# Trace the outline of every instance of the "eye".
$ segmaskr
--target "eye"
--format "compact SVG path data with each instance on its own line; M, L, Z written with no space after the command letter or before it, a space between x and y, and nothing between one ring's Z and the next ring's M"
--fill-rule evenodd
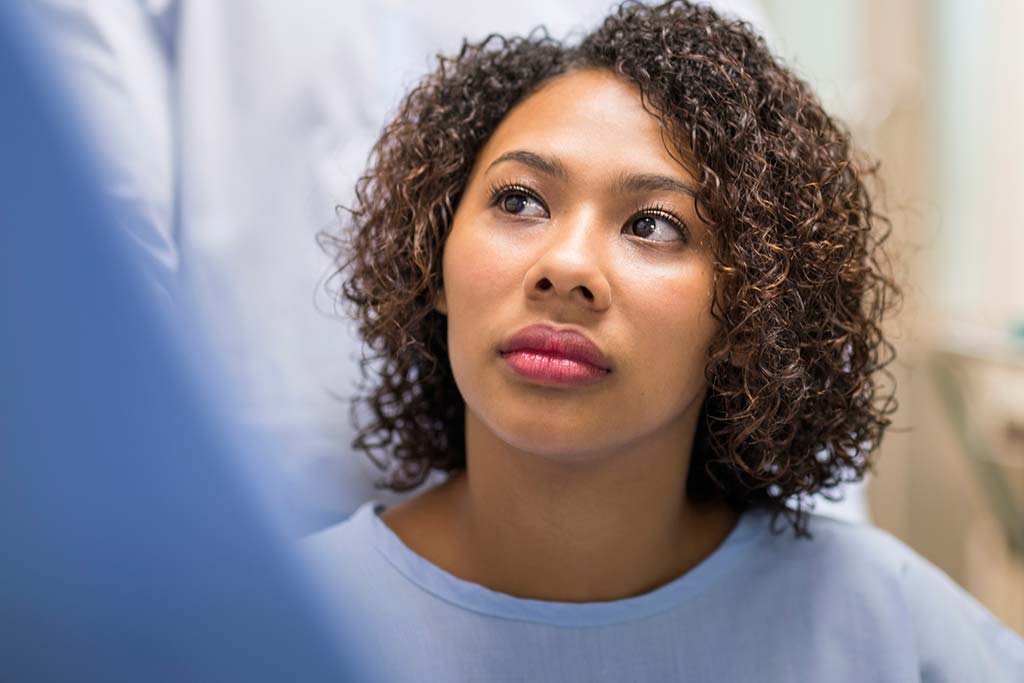
M646 207L638 210L637 214L630 219L624 229L631 234L646 240L658 242L687 242L688 238L685 224L672 213L661 207Z
M534 192L521 185L513 184L511 185L500 185L493 187L490 192L491 196L491 204L503 212L516 216L529 217L547 217L547 211Z

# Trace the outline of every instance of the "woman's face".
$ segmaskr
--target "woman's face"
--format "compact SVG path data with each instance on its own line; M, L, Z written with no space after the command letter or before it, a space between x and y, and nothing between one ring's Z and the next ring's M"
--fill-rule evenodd
M692 194L696 178L678 162L680 152L666 150L658 120L642 107L639 89L605 70L586 70L555 77L509 112L479 155L456 213L443 255L443 290L436 307L448 317L448 343L453 376L468 406L467 421L475 420L511 447L553 458L577 462L648 443L660 436L692 433L706 388L704 373L707 350L717 324L710 314L714 272L707 228L698 218ZM534 323L582 333L603 351L607 371L525 350L503 354L509 336ZM567 382L522 373L529 368L583 375L583 381Z

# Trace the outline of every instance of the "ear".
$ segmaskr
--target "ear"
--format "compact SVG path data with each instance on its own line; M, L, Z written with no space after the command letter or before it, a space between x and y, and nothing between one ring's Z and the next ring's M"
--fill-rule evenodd
M444 289L442 286L438 291L435 301L434 310L435 310L443 315L447 315L448 311L446 298Z

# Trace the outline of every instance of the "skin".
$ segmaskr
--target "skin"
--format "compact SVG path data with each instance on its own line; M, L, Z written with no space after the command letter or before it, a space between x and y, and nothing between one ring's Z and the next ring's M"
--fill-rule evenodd
M412 550L453 575L517 597L568 602L607 601L643 594L685 573L712 552L736 525L737 513L721 503L693 504L685 496L687 469L701 403L707 389L704 373L708 347L718 325L709 312L714 284L708 229L698 218L693 196L670 188L623 193L616 185L623 174L652 174L696 188L693 172L680 162L686 154L665 144L657 118L643 108L638 88L608 71L583 69L552 79L508 113L479 155L456 213L443 256L443 287L436 309L448 317L449 354L455 380L466 402L467 469L437 487L381 513L381 518ZM551 386L528 381L512 371L497 350L513 332L534 322L582 332L603 350L613 369L598 383L582 387ZM514 150L559 160L567 177L546 173L522 160L497 161ZM514 183L531 189L536 199L515 190L492 202L493 183ZM662 214L642 219L653 202L684 222L685 239Z

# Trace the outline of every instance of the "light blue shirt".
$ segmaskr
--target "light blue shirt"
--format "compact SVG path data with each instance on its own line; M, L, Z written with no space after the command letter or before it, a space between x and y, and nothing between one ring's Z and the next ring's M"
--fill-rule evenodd
M1024 680L1024 640L996 619L945 574L888 533L872 527L811 515L811 539L798 539L780 517L773 534L770 514L759 509L746 512L722 544L694 569L647 594L609 602L567 603L516 598L455 577L410 550L377 515L385 504L371 500L346 521L309 536L302 545L344 619L359 624L369 659L379 663L379 681L648 681L733 682L854 681L858 682L969 681L1020 683Z

